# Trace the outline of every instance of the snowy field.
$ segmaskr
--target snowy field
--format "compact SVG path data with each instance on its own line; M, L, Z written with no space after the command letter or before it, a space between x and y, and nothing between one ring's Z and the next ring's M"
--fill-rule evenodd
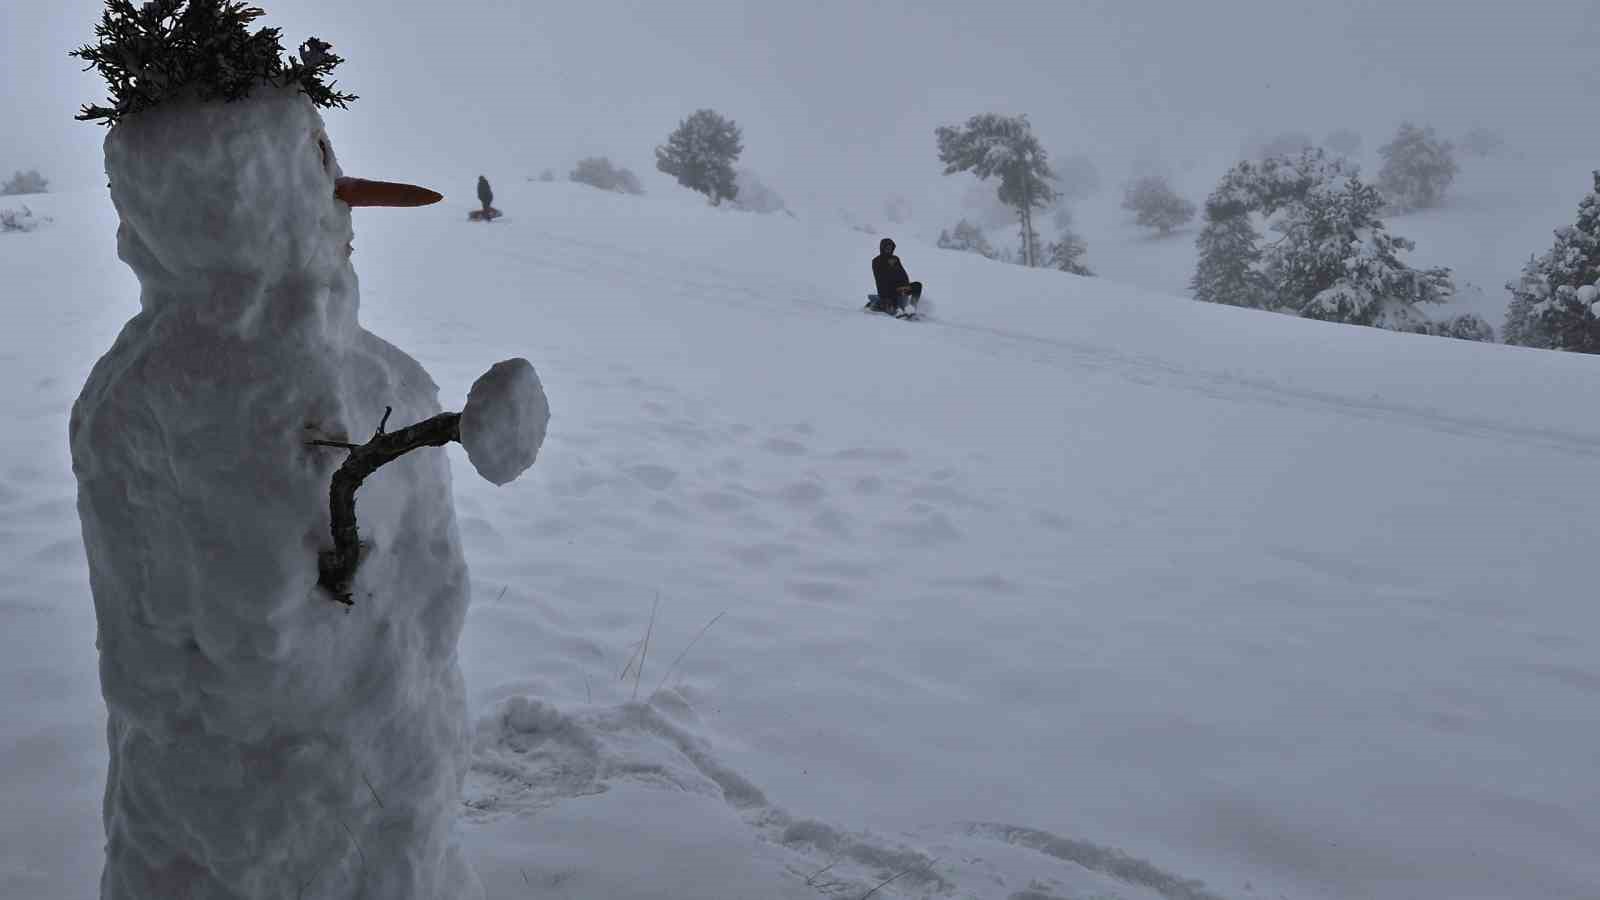
M357 210L355 243L365 325L422 361L454 410L490 362L525 355L539 368L554 414L537 467L505 489L474 478L458 445L449 450L475 594L461 651L478 730L460 830L491 897L614 898L865 897L1073 898L1412 898L1600 898L1600 617L1592 587L1600 490L1599 359L1382 332L1205 305L1118 282L1130 265L1087 232L1098 280L1003 265L896 237L912 276L928 283L933 318L909 324L860 313L875 238L813 220L712 211L683 191L630 199L564 184L505 184L496 191L503 222L468 225L468 189L428 210ZM0 898L93 897L99 875L106 750L88 587L66 442L67 412L91 365L137 308L137 283L115 256L116 214L102 193L26 198L51 224L34 233L0 235L0 373L12 387L0 401L0 677L7 714L0 718ZM1474 225L1430 226L1421 215L1394 221L1428 264L1483 256ZM1519 253L1543 251L1582 193L1582 182L1565 191ZM1487 316L1498 328L1508 271L1497 265ZM1175 293L1188 272L1175 261L1151 270Z

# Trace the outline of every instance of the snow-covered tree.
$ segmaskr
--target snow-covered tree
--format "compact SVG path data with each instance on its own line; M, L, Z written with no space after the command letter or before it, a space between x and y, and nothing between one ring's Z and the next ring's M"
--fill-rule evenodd
M35 194L46 193L48 189L48 181L37 169L24 171L18 171L9 179L0 185L0 196Z
M999 254L989 243L980 228L963 218L951 229L941 230L937 243L938 248L975 253L990 259L997 259Z
M1310 318L1403 330L1426 318L1414 307L1418 304L1444 302L1452 297L1453 287L1448 268L1412 269L1399 259L1399 253L1415 248L1410 240L1389 234L1379 216L1385 201L1380 191L1353 175L1341 181L1317 183L1271 227L1282 236L1270 244L1263 255L1263 267L1278 303Z
M1495 342L1495 330L1481 317L1471 313L1463 313L1449 318L1428 323L1426 333L1436 336L1483 342Z
M1190 285L1194 300L1255 308L1267 307L1270 295L1263 274L1256 268L1261 256L1259 236L1252 222L1248 209L1238 210L1208 203L1205 221L1196 240L1197 264Z
M1125 187L1122 208L1136 213L1136 221L1140 226L1154 228L1164 235L1192 220L1196 211L1195 205L1177 194L1171 187L1166 178L1158 175L1149 175L1134 180Z
M997 195L1002 202L1016 211L1020 222L1021 260L1024 265L1037 266L1041 261L1038 236L1032 222L1035 209L1047 208L1055 199L1056 193L1051 183L1053 176L1046 153L1033 133L1025 115L1011 117L987 113L974 116L962 126L941 126L936 131L939 154L946 175L970 171L983 181L993 177L1000 179Z
M1341 128L1331 132L1324 138L1322 146L1328 150L1339 156L1352 159L1359 155L1363 146L1363 137L1357 132L1348 128Z
M1068 204L1062 203L1055 210L1052 217L1058 230L1058 238L1043 248L1044 266L1082 276L1091 276L1095 274L1084 260L1087 248L1085 240L1075 231L1072 212Z
M709 109L701 109L684 119L668 138L667 142L655 149L658 170L676 178L680 185L706 195L713 206L724 202L737 196L737 177L734 166L743 150L741 130L733 121Z
M1412 331L1428 322L1415 305L1447 300L1454 292L1448 269L1413 270L1398 257L1413 246L1409 240L1389 234L1379 216L1383 206L1382 194L1339 160L1330 160L1322 150L1312 150L1294 158L1240 163L1228 172L1207 202L1207 224L1199 239L1199 259L1192 285L1197 299L1279 309L1312 318ZM1263 249L1257 242L1251 215L1264 216L1280 237Z
M606 156L587 158L580 160L569 174L569 181L587 185L602 190L637 195L643 193L643 189L636 175L625 167L614 166Z
M1453 145L1449 142L1436 138L1431 127L1420 128L1408 122L1401 125L1394 139L1378 150L1383 162L1376 184L1392 205L1403 210L1427 209L1438 205L1459 169L1453 155Z
M1080 236L1073 232L1066 232L1045 248L1046 266L1081 276L1091 276L1095 274L1084 261L1086 250L1086 244Z
M767 214L786 211L786 204L782 197L762 180L753 170L742 168L736 172L736 185L737 193L731 204L736 208L750 212Z
M1600 266L1600 169L1593 173L1592 189L1580 202L1575 225L1557 229L1552 249L1526 263L1518 283L1506 285L1512 294L1503 333L1507 343L1589 353L1600 353Z

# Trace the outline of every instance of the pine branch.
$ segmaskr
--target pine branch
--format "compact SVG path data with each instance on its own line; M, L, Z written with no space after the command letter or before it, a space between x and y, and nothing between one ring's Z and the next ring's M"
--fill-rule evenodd
M344 107L357 96L335 90L335 83L324 81L343 60L324 42L312 37L299 47L299 56L283 60L279 28L249 29L265 12L237 0L151 0L136 8L132 0L109 0L94 34L97 40L68 54L86 61L85 71L96 70L107 80L109 105L84 104L76 119L112 125L126 115L148 109L174 97L191 93L199 99L232 102L246 97L261 84L277 87L297 86L317 107Z

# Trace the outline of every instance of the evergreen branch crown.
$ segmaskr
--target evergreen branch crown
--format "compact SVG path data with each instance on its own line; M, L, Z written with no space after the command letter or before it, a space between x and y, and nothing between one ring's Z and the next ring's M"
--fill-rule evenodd
M335 90L336 82L324 80L343 59L332 52L329 44L312 37L299 46L299 55L282 59L281 29L269 27L251 31L249 26L265 12L240 0L151 0L136 6L134 0L106 0L106 8L95 30L97 41L70 52L107 79L110 105L85 104L75 119L113 125L122 117L149 108L189 90L201 100L239 101L260 83L277 87L296 86L318 107L344 107L357 96Z

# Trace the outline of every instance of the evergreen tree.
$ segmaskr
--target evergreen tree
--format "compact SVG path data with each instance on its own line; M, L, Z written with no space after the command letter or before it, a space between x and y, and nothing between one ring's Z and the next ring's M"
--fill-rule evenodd
M1009 117L988 113L974 116L963 126L942 126L935 131L945 175L971 171L982 181L995 176L1000 182L997 194L1001 202L1017 211L1020 227L1022 265L1037 266L1042 261L1037 233L1033 225L1033 210L1048 207L1056 198L1048 156L1032 132L1026 116Z
M1420 128L1408 122L1401 125L1394 140L1380 148L1379 153L1384 161L1378 177L1378 187L1396 207L1407 210L1432 208L1438 204L1459 170L1453 155L1453 145L1435 137L1432 127Z
M280 29L267 27L251 32L250 25L265 13L241 0L149 0L136 6L133 0L107 0L101 21L95 28L97 43L71 51L107 80L111 106L85 104L77 118L112 125L123 116L154 106L171 97L194 96L202 100L239 101L259 86L296 87L318 107L344 107L357 97L335 90L333 83L323 81L343 60L324 42L312 37L300 45L298 57L281 58Z
M1309 318L1405 330L1427 320L1414 305L1447 301L1454 294L1449 269L1412 269L1399 259L1399 252L1414 249L1412 241L1389 234L1378 216L1385 203L1381 192L1353 175L1341 180L1317 184L1272 227L1284 236L1272 244L1263 255L1264 268L1279 303Z
M963 218L950 230L942 230L937 243L938 248L975 253L989 259L998 259L999 254L988 242L980 228Z
M1527 263L1518 284L1506 286L1513 293L1504 328L1505 342L1587 353L1600 353L1600 266L1600 170L1593 173L1593 189L1580 202L1575 225L1557 229L1553 249Z
M1248 210L1234 211L1208 204L1205 222L1196 241L1198 261L1190 286L1195 300L1247 307L1260 308L1272 306L1265 279L1255 267L1261 258L1261 251L1257 244L1259 236L1251 221Z
M675 177L681 185L706 195L713 206L737 197L737 176L733 165L743 151L741 130L734 122L709 109L701 109L682 121L665 143L655 149L658 170Z
M488 213L492 206L493 196L493 191L485 175L480 175L476 188L477 196L480 202L483 213Z
M1063 203L1055 211L1053 217L1059 231L1058 239L1044 248L1044 265L1066 272L1082 276L1091 276L1095 274L1083 259L1086 254L1086 241L1073 229L1073 217L1069 206Z
M1194 204L1178 195L1172 188L1165 177L1158 175L1148 175L1134 180L1126 187L1121 208L1136 213L1136 221L1140 226L1155 228L1164 236L1193 219L1196 209Z
M1340 162L1315 149L1296 158L1240 163L1227 173L1207 203L1207 224L1198 240L1199 259L1192 285L1197 299L1283 309L1306 317L1410 331L1425 330L1429 321L1415 308L1418 303L1442 302L1454 294L1449 269L1413 270L1398 258L1413 247L1411 241L1389 234L1379 216L1384 201L1381 193ZM1250 215L1266 215L1281 237L1265 249L1259 246Z

